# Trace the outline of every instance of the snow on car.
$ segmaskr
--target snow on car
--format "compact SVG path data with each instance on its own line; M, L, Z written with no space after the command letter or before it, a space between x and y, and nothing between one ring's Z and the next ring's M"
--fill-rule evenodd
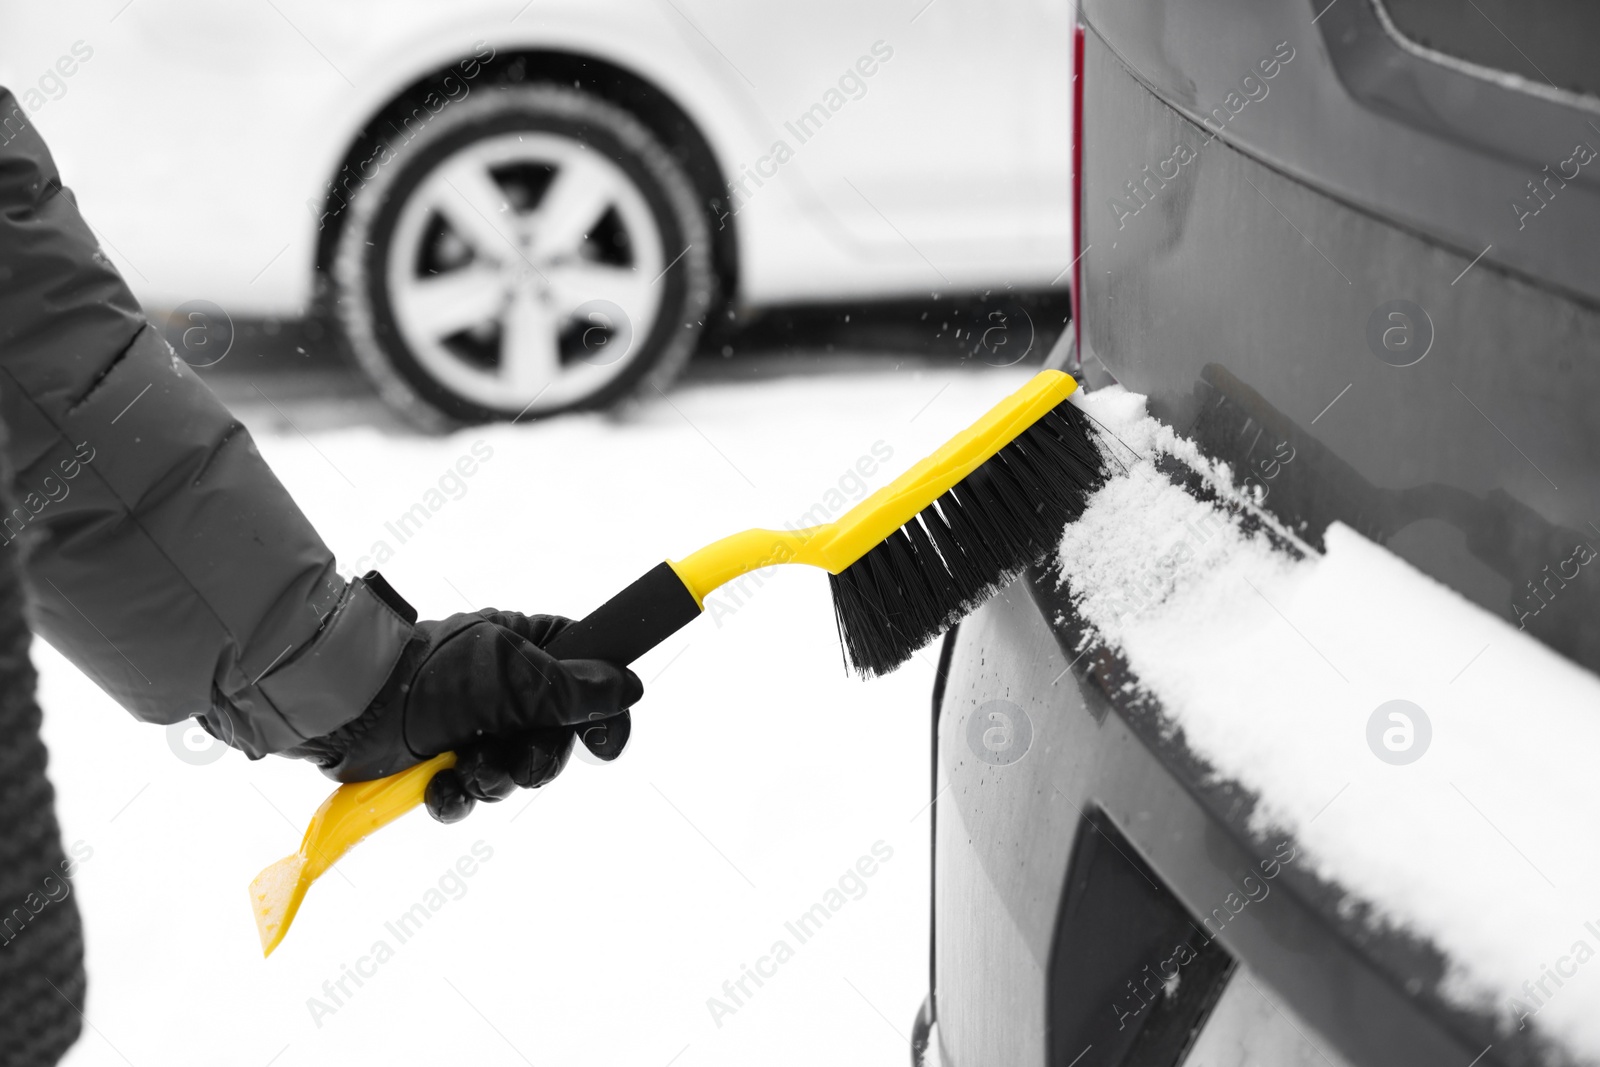
M1423 938L1444 952L1450 966L1444 988L1463 1007L1491 1013L1509 1032L1534 1019L1579 1057L1600 1058L1600 1024L1590 1007L1600 998L1600 966L1586 966L1600 951L1600 856L1570 846L1571 827L1600 824L1600 800L1587 769L1600 745L1600 681L1506 621L1478 607L1341 524L1329 529L1325 552L1285 553L1263 532L1243 533L1235 513L1258 514L1225 467L1213 474L1220 501L1199 501L1156 469L1163 457L1198 454L1192 445L1144 414L1143 397L1110 388L1085 400L1108 430L1105 447L1127 467L1092 499L1082 519L1066 529L1060 548L1060 579L1099 640L1122 655L1173 731L1221 777L1257 796L1249 828L1268 840L1290 835L1307 854L1299 862L1348 893L1344 907L1377 929Z

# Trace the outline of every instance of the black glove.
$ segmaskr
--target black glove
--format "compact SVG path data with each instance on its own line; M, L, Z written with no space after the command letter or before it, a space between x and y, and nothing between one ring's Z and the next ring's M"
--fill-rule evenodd
M598 758L610 761L622 752L632 728L627 710L642 694L642 684L632 671L597 660L557 660L542 650L571 620L552 616L530 616L488 609L415 624L415 632L385 686L364 713L332 733L286 752L318 763L328 775L346 783L388 776L447 750L458 752L457 767L435 774L424 795L430 815L445 823L465 818L479 800L498 801L517 787L536 788L552 780L565 766L577 735Z

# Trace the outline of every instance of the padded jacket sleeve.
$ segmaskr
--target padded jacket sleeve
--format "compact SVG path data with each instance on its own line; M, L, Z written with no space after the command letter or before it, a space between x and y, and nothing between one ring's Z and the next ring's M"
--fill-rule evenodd
M79 213L31 119L10 93L0 88L0 414L15 506L0 518L0 551L23 551L35 629L140 720L167 724L195 715L216 735L255 758L328 733L361 713L386 680L412 628L367 581L340 579L331 553L263 460L250 436L153 328Z

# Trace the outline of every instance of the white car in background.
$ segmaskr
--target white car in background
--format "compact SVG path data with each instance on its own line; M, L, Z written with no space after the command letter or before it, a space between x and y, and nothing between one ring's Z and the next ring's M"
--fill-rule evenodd
M756 4L722 0L342 0L248 0L223 6L190 0L130 0L48 5L11 1L0 77L45 135L104 248L153 312L181 311L202 343L213 316L328 316L387 400L425 425L537 415L610 403L666 383L688 358L707 319L732 307L1063 285L1072 250L1069 152L1073 3L1064 0L988 6L969 0Z

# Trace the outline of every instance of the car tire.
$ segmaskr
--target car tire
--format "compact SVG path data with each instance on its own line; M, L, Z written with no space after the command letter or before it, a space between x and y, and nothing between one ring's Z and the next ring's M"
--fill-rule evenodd
M460 424L537 418L577 409L607 408L666 387L691 357L716 289L707 219L684 168L640 121L619 107L584 92L543 85L495 88L443 105L433 114L419 107L392 140L379 146L363 169L377 171L350 197L331 272L335 317L354 358L385 400L416 425L437 430Z

